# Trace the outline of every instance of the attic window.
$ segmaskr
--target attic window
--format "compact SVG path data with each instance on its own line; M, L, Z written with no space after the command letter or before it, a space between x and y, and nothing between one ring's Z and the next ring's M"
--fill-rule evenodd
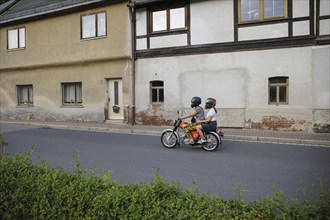
M84 39L99 37L106 36L106 14L105 12L101 12L101 13L90 14L82 16L81 19L81 38Z

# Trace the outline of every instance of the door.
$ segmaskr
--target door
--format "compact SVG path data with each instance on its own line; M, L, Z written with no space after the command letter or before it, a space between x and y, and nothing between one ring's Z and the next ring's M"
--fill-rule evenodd
M120 120L124 119L124 111L122 101L122 80L120 79L111 79L109 80L108 81L108 89L109 111L108 111L110 121L111 120L115 119L116 120Z

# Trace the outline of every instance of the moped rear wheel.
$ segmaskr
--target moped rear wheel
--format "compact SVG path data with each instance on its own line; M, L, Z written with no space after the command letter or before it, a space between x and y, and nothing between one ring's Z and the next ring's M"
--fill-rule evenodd
M174 148L178 143L179 142L179 138L177 133L172 131L173 130L167 130L163 131L163 132L161 136L161 143L162 143L164 147L169 148Z
M220 143L219 138L220 137L216 136L218 135L211 132L205 134L207 142L203 144L202 143L202 148L207 151L213 151L217 149Z

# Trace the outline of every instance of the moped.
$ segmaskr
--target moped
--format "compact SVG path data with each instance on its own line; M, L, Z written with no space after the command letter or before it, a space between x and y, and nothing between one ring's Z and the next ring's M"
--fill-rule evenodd
M175 146L180 145L180 141L181 142L186 145L190 145L194 146L197 145L201 146L204 150L209 151L213 151L217 149L222 143L222 139L224 135L223 131L219 128L215 130L209 131L204 132L204 136L206 140L206 142L202 144L197 143L199 142L200 137L199 133L195 130L190 132L193 139L194 143L190 143L190 141L183 129L190 124L188 122L184 122L179 116L174 122L173 128L171 129L166 129L162 132L161 137L161 142L165 148L174 148Z

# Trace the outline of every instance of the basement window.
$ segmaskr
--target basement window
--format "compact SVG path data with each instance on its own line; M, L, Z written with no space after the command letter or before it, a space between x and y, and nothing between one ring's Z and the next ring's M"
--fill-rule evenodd
M16 86L17 92L17 105L20 107L32 107L33 105L33 86L31 85L18 85Z
M81 39L86 39L100 37L106 36L107 31L106 30L106 13L104 12L99 12L101 13L97 13L85 15L84 14L81 18Z
M74 83L62 83L62 105L65 106L82 106L82 83L80 82L76 82Z
M10 50L20 49L24 49L26 45L26 38L25 29L23 26L22 28L18 28L9 30L7 32L7 49Z
M153 104L162 103L164 102L164 85L163 81L151 81L150 84L150 90L151 96L150 94L151 99L151 103Z
M288 104L288 82L289 78L287 77L273 77L269 78L269 105L284 105Z

